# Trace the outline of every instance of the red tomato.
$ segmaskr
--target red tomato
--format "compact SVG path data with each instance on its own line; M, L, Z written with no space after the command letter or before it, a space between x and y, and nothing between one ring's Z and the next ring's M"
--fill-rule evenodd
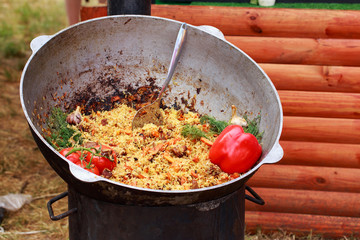
M59 153L65 157L72 162L75 163L80 160L80 154L78 152L74 152L70 154L67 156L66 156L68 152L69 152L73 149L71 146L70 148L66 148L62 149Z
M93 173L97 175L100 175L99 169L93 164L92 163L89 167L88 164L88 163L84 161L79 161L75 163L77 165L83 168L88 171Z
M105 168L109 169L111 172L116 165L117 158L116 160L116 153L109 147L102 145L97 145L96 147L95 145L96 152L94 149L93 152L95 152L102 157L91 154L87 154L86 159L87 163L91 161L92 165L93 163L99 170L101 174Z

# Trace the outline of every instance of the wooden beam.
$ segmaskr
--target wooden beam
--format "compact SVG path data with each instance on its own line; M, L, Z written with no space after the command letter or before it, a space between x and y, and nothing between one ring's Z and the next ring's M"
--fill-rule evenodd
M292 37L287 38L281 37L258 37L236 36L226 36L227 40L245 52L258 63L298 64L317 65L360 66L360 41L359 39L326 39L304 38L296 38Z
M281 137L281 140L292 141L320 142L335 143L358 144L360 143L360 119L329 118L304 117L290 116L285 116L284 119L283 129Z
M332 143L312 142L290 141L280 141L280 145L281 145L284 151L284 156L279 163L283 165L292 165L315 166L331 167L348 168L360 168L360 144L346 144Z
M249 179L247 183L250 187L272 188L291 189L306 190L329 191L339 192L360 193L360 169L350 168L321 167L286 165L277 165L265 165L261 166L254 176Z
M351 118L356 119L360 118L360 94L356 93L346 93L324 92L302 91L292 91L278 90L284 113L284 115L289 116L319 117L332 118Z
M321 65L323 66L313 65L279 64L268 64L264 63L259 65L267 74L278 90L288 90L311 91L340 92L345 92L360 93L360 67L329 66Z
M360 237L360 218L350 217L323 216L319 215L297 214L268 212L246 211L245 216L246 232L251 233L256 233L259 227L263 233L273 232L280 230L301 234L307 236L310 232L312 235L319 234L326 238L331 238L356 237Z
M186 22L195 25L209 25L219 28L225 35L236 36L268 36L311 38L360 38L360 12L347 10L345 11L338 11L321 9L292 9L270 8L221 7L219 6L190 6L168 5L152 5L151 15L168 18Z
M286 213L309 214L316 215L336 216L351 217L360 217L360 206L359 201L360 197L360 193L331 192L325 191L301 190L288 189L270 188L253 188L256 192L265 201L265 205L258 205L250 201L246 201L246 211L252 211L273 212Z

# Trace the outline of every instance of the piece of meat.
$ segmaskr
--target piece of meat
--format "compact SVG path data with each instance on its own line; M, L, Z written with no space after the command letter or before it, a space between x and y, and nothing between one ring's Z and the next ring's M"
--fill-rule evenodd
M199 187L197 181L193 179L192 182L191 189L198 189Z
M85 144L84 142L84 147L87 148L92 148L96 146L98 144L95 142L86 142Z
M182 157L187 154L186 153L187 147L184 145L176 145L178 146L174 146L171 150L172 153L177 157Z
M108 179L112 177L112 173L109 169L105 168L102 173L103 177Z
M105 118L101 120L101 125L106 126L108 124L108 120Z

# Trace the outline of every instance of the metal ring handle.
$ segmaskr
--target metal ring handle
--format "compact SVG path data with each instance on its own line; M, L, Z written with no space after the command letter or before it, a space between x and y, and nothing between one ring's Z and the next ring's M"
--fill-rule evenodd
M52 219L50 220L56 221L64 218L77 211L77 208L74 208L67 211L56 216L55 216L52 208L52 204L61 199L69 195L67 190L66 192L62 193L48 201L47 206L50 218Z
M253 196L246 195L245 193L245 198L250 201L255 203L259 205L264 205L265 203L265 201L250 187L246 185L245 184L245 189Z

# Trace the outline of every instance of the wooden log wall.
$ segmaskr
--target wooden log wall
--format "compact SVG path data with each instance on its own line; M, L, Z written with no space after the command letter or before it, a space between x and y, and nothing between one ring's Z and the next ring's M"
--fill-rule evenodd
M321 10L196 6L152 5L152 15L186 22L193 25L209 25L219 28L224 34L226 39L241 49L257 62L272 80L278 91L284 111L284 127L280 142L284 150L284 157L278 164L264 165L246 184L252 187L267 203L262 207L246 200L246 228L248 232L255 232L259 226L263 232L281 230L303 234L320 234L327 238L360 237L360 11L340 10ZM105 15L106 9L90 9L82 8L82 20Z
M260 65L272 80L278 91L284 111L284 127L280 143L284 150L284 157L278 164L264 165L246 184L252 187L267 203L262 207L246 200L246 230L254 233L259 226L265 232L281 229L290 232L320 234L325 237L334 238L345 236L360 236L360 11L338 10L320 10L194 6L152 5L152 15L183 21L195 25L211 25L221 30L229 41L244 51Z

